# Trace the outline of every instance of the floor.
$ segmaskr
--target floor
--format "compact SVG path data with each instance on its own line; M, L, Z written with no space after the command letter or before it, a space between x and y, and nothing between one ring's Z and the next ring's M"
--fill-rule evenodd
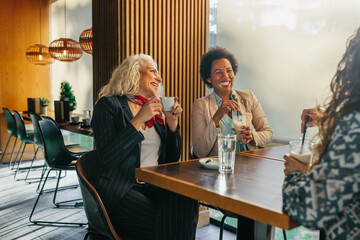
M37 197L36 191L37 183L26 183L22 180L18 181L14 179L14 175L7 164L0 164L0 240L21 239L27 240L30 239L61 239L74 240L83 239L87 231L87 226L81 226L65 227L36 225L29 222L29 216ZM50 220L50 221L57 220L75 222L87 222L83 207L68 209L56 209L52 203L52 198L53 194L49 193L44 193L41 197L37 208L34 215L33 219ZM196 235L196 240L214 240L219 238L219 227L212 225L198 229ZM80 188L61 191L58 196L57 200L67 200L81 197ZM75 172L70 172L61 181L65 185L77 183L77 178ZM236 239L235 233L224 231L224 240L229 239ZM47 189L55 186L55 180L50 180ZM25 172L17 175L18 180L25 177ZM34 171L31 177L39 176L40 171ZM36 165L42 165L42 160L38 160Z

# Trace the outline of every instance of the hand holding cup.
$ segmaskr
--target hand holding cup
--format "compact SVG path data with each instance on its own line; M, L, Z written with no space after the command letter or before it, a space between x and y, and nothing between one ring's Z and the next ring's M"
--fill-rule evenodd
M161 101L163 108L163 112L166 118L171 119L176 119L179 117L183 110L181 106L178 101L178 97L163 97L162 96Z
M165 116L168 127L174 132L176 129L178 125L178 118L181 114L183 110L181 106L178 101L178 97L168 97L160 99L162 100L163 112Z
M247 144L254 139L252 132L250 128L246 123L246 115L240 115L238 111L234 111L232 116L234 127L233 131L234 130L237 136L237 138L240 144ZM233 114L236 113L238 114Z
M307 140L306 139L302 145L302 140L295 140L289 142L290 146L290 154L285 155L284 158L285 162L284 164L285 166L284 173L287 174L291 172L298 171L309 171L312 164L312 144Z
M288 154L283 156L285 161L284 164L285 167L284 172L286 174L297 171L308 171L310 170L310 166L304 164L292 157Z

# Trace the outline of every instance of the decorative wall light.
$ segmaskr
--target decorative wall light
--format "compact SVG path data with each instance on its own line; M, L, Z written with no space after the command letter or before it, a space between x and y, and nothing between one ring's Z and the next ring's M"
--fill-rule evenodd
M54 58L60 61L70 62L75 61L81 58L82 54L82 50L80 45L77 41L64 37L66 38L61 38L53 41L50 43L49 50L50 55ZM64 9L65 29L65 37L66 35L66 0L64 2Z
M29 62L30 62L36 65L45 65L50 64L54 62L54 58L49 54L49 50L47 46L40 44L35 44L27 48L26 52L26 56ZM41 0L39 1L40 5L40 43L41 43L41 5L42 7Z
M83 51L84 51L89 54L92 54L93 36L92 32L92 28L90 28L85 30L80 34L79 38L79 42Z

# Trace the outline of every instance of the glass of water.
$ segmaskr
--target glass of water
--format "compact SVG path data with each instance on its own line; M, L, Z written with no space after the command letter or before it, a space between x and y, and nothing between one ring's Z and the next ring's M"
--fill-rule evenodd
M235 149L237 136L233 134L218 134L218 146L219 172L221 173L225 173L230 174L234 172L235 158Z

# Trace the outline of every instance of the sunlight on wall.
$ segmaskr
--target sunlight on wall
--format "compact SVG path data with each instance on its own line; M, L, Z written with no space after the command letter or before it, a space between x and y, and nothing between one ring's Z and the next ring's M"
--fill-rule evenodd
M72 87L77 103L77 109L73 112L78 113L82 113L84 109L93 109L93 84L92 61L92 55L83 52L82 57L77 61L68 63L59 61L56 60L51 66L51 83L50 87L52 100L59 100L61 82L65 80L69 82ZM56 39L64 37L70 38L79 42L79 37L82 31L91 27L92 27L92 0L86 0L66 1L66 35L65 33L64 0L61 1L57 1L51 4L50 24L51 22L50 42Z
M239 71L236 77L234 89L251 89L260 101L274 133L274 138L280 140L286 140L300 137L300 116L302 109L313 106L317 103L322 103L329 94L329 84L336 70L337 65L345 50L346 40L360 25L360 2L355 0L262 0L219 0L217 16L217 45L225 47L236 54L239 64ZM316 129L310 130L309 136L314 134Z

